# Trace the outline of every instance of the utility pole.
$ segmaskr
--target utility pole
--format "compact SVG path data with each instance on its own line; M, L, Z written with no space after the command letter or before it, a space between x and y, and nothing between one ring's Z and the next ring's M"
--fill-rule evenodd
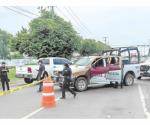
M109 37L105 36L104 38L103 36L105 44L109 44L109 39L108 41Z
M148 56L150 56L150 39L148 39L148 46L149 44L148 51Z
M105 36L103 37L105 45L109 45L109 42L107 42L109 37L107 36ZM108 49L106 48L108 47L104 47L104 50Z
M53 19L55 14L54 11L54 6L51 6L51 9L52 17Z
M54 18L55 15L54 6L49 6L47 7L49 11L50 8L50 13L52 18Z

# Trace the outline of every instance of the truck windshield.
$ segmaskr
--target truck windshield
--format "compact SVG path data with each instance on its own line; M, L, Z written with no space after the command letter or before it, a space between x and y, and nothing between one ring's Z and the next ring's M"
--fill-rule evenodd
M82 57L78 59L74 64L74 65L85 66L89 65L92 61L93 60L88 57Z

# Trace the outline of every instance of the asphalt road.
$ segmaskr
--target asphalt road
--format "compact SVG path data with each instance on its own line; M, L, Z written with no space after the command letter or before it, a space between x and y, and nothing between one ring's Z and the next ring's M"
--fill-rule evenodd
M58 99L56 106L57 107L46 109L41 107L42 94L37 92L38 86L31 87L12 93L8 95L0 96L0 118L25 118L37 118L35 119L44 118L55 118L109 118L107 119L114 118L150 118L149 116L150 110L150 79L143 79L141 80L136 80L134 85L132 86L127 86L122 89L121 88L115 89L111 87L105 87L91 88L86 91L77 93L77 97L74 99L72 95L69 93L67 93L67 99L63 100L60 100L59 97L61 96L61 92L59 87L55 87L55 95L56 99Z

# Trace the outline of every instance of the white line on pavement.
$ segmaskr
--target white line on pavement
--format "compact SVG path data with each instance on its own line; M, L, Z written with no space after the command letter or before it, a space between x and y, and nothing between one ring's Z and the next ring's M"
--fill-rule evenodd
M38 109L23 117L20 119L27 119L31 117L39 112L45 108L43 107L42 107ZM60 99L60 97L59 97L55 99L55 101L59 101Z
M38 109L29 114L22 118L23 119L27 119L36 114L45 108L42 107Z
M142 86L138 85L138 89L139 91L140 97L142 104L143 109L145 114L148 119L150 119L150 114L147 109L146 106L145 98L141 87Z

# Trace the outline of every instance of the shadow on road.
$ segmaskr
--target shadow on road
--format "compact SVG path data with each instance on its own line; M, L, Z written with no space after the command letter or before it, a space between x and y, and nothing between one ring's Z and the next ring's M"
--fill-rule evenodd
M143 78L139 80L136 81L150 81L150 78Z

